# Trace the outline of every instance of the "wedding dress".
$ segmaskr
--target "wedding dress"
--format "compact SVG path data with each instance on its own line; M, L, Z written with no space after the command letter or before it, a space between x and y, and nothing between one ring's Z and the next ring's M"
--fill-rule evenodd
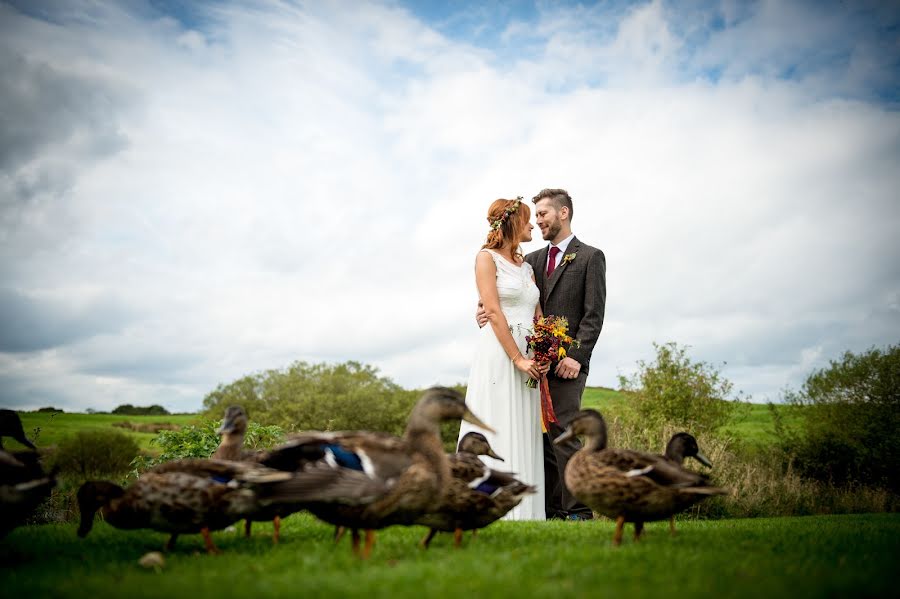
M497 454L506 461L501 462L486 456L480 457L488 466L499 471L515 472L519 480L538 487L538 494L526 496L519 505L505 516L506 520L545 520L543 450L539 390L526 387L528 375L516 369L498 340L491 326L486 324L480 331L468 382L466 402L470 409L498 432L494 435L463 421L459 438L473 430L484 434ZM531 329L540 293L533 280L533 270L527 262L518 267L491 250L482 250L491 254L497 267L497 286L501 308L511 329L512 335L523 355L527 354L525 337Z

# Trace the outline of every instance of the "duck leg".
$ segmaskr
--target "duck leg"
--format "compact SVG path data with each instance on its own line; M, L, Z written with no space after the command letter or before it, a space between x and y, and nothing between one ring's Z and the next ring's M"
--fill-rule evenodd
M635 542L639 541L644 529L644 523L640 521L634 522L634 538Z
M360 554L360 537L359 530L354 527L351 531L352 547L352 551L354 555L359 556Z
M428 534L421 540L420 544L423 549L428 549L432 540L436 535L438 531L435 529L430 529Z
M623 532L625 521L625 516L621 515L617 517L616 523L616 527L613 542L615 546L620 546L621 544Z
M333 537L335 545L340 542L346 532L346 528L342 526L335 526L334 536Z
M170 537L165 545L164 550L166 551L170 551L174 550L176 541L178 536L178 533L171 533Z
M478 533L478 529L472 529L471 534L472 539L474 539L476 538Z
M201 533L203 536L206 548L209 554L220 554L221 552L215 545L212 540L209 529L205 527L201 529Z
M245 538L249 538L251 535L252 521L248 519L246 520L245 521Z
M280 536L280 526L281 520L280 516L276 515L273 519L273 525L274 529L273 538L273 543L278 545Z
M375 531L371 529L367 529L366 532L365 544L363 550L362 559L369 559L373 547L375 543Z
M674 516L670 516L669 522L670 526L670 532L671 536L676 536L675 521Z
M463 535L463 530L457 527L454 532L454 546L458 548L461 546L462 539Z

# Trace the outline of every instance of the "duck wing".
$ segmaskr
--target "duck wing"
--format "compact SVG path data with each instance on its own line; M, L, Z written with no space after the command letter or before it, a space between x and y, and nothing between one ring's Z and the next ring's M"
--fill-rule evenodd
M643 476L662 486L679 487L687 487L702 486L708 483L706 477L687 470L680 466L659 455L623 449L606 449L596 454L598 462L606 466L617 470L628 477Z

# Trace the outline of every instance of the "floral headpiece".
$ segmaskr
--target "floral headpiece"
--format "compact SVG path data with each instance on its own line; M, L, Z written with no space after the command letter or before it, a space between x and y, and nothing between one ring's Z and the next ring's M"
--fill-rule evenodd
M504 211L504 213L497 219L492 222L490 228L491 231L496 231L508 220L510 216L517 211L523 198L519 195Z

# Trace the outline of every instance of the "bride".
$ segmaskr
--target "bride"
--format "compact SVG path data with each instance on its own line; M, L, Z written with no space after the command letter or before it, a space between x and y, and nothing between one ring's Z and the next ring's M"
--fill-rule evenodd
M524 259L518 244L532 240L529 206L518 200L498 199L491 204L487 219L491 226L486 242L477 255L475 269L477 289L490 325L481 328L469 377L466 398L467 405L498 431L497 435L481 431L487 436L494 451L507 461L503 462L482 456L488 466L497 470L514 472L524 482L540 485L544 481L543 454L539 390L526 387L528 377L538 379L548 371L549 364L540 364L524 355L527 351L525 337L531 329L533 317L540 314L539 293L531 266ZM504 516L509 520L545 520L544 489L539 486L539 493L525 497L520 505ZM475 428L463 422L459 438Z

